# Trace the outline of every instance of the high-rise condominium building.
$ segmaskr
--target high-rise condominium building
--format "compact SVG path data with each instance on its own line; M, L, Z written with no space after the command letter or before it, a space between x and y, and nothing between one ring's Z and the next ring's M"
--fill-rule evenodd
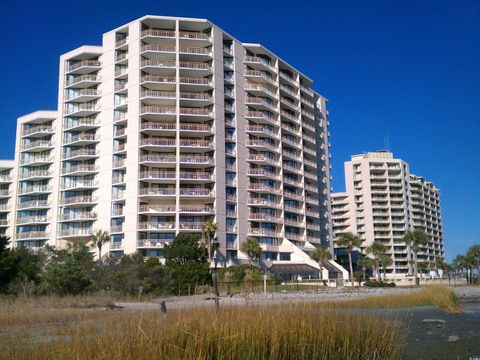
M429 237L428 245L422 248L418 256L419 262L425 262L434 263L437 258L444 258L444 245L440 201L440 193L434 184L410 173L409 165L400 159L395 159L392 153L383 151L351 156L351 161L345 162L345 176L346 192L332 194L332 216L334 241L339 238L342 234L349 233L357 234L364 241L363 246L367 247L374 241L379 241L387 247L387 254L392 260L392 265L386 269L389 274L407 274L411 265L409 261L411 255L407 250L407 246L402 239L406 231L410 229L419 228L425 231ZM341 249L336 249L337 254L341 253Z
M13 190L12 192L13 174L14 162L6 160L0 161L0 236L4 236L10 233L9 228L12 222L11 220L12 212L12 199L11 201Z
M311 89L312 80L261 45L240 42L207 20L152 16L146 16L104 34L102 46L83 46L61 56L58 111L39 111L20 118L18 122L15 167L17 184L12 200L10 232L17 246L39 247L49 244L61 247L68 241L87 238L97 229L110 231L109 252L114 254L140 251L147 256L162 256L162 248L180 232L201 233L203 223L212 218L218 225L217 235L221 253L226 259L245 258L239 251L239 244L248 236L257 238L263 247L262 257L279 261L309 261L305 251L319 245L331 245L329 140L326 99Z

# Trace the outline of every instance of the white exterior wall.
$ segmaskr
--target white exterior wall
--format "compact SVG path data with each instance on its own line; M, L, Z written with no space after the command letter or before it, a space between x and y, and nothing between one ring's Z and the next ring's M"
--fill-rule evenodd
M104 34L102 46L83 46L60 57L58 112L38 112L19 118L15 171L22 167L19 160L21 138L26 123L52 123L53 131L43 136L51 141L48 183L50 191L41 196L48 197L47 221L38 226L44 232L33 238L14 237L17 246L39 247L48 244L63 247L67 241L86 239L96 230L107 230L113 235L107 251L114 253L142 251L144 255L161 256L161 250L170 238L182 231L192 231L201 234L201 223L212 218L218 225L217 235L221 253L227 259L246 259L239 249L240 243L248 236L258 237L264 251L264 258L275 260L298 259L298 253L290 251L293 243L302 253L322 244L332 246L330 207L330 161L327 100L309 88L313 81L260 45L242 43L206 20L147 16ZM181 174L193 172L212 172L210 180L180 178ZM180 190L197 188L212 189L212 194L188 196ZM200 156L211 156L211 163L184 163L183 158L200 160ZM179 144L194 138L196 145L208 141L212 149ZM187 84L185 77L210 80L204 85ZM67 164L78 165L80 170L62 170ZM65 191L64 180L71 179L70 191ZM24 231L22 226L12 222L16 232ZM177 145L162 145L167 137ZM273 191L265 184L268 179L273 181ZM174 157L176 161L169 164L164 157ZM173 178L162 179L165 173L174 174ZM65 154L66 150L75 151L75 157ZM227 168L227 163L235 159L235 166ZM206 124L210 126L209 130L198 130ZM227 221L234 221L235 225L227 228ZM234 176L234 182L229 184L228 176ZM226 195L235 189L234 197ZM232 82L227 78L232 70ZM173 113L162 113L171 108ZM33 207L34 212L44 211ZM227 107L233 103L233 111Z
M346 192L333 194L332 205L336 207L343 205L344 212L333 212L334 228L334 237L338 239L344 232L351 232L359 235L364 242L362 247L367 247L374 241L379 241L387 247L387 254L393 259L393 265L386 270L390 273L399 275L411 272L410 255L405 244L402 240L406 230L413 228L423 228L432 239L426 249L420 253L419 260L434 262L434 256L444 257L444 248L440 209L440 203L438 191L433 184L410 174L409 165L402 160L393 158L392 154L388 152L372 152L364 154L352 156L351 161L345 162L345 176ZM412 184L417 184L417 191L412 191ZM339 224L348 216L342 226Z

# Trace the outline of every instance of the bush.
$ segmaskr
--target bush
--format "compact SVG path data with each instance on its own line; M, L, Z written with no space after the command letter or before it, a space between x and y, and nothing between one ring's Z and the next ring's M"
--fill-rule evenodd
M396 284L393 282L388 283L384 282L368 281L366 282L365 282L364 286L369 287L377 288L386 287L396 287Z

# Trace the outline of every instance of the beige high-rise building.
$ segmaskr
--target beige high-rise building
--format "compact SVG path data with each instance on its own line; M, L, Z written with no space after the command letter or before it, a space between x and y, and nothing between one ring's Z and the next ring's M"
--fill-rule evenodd
M407 230L415 228L422 228L429 236L430 240L427 246L420 251L418 258L420 262L434 262L437 257L444 258L444 244L439 191L433 184L420 177L410 174L409 165L400 159L395 159L392 153L384 151L378 151L352 156L350 161L345 162L345 192L332 194L332 219L334 238L334 243L342 234L350 232L357 235L364 241L363 246L367 247L374 241L379 241L387 247L387 254L392 260L392 265L387 269L387 273L396 275L407 274L411 270L410 257L406 245L402 239Z
M0 236L7 236L11 233L12 215L12 199L13 193L12 186L14 179L13 173L14 163L13 161L5 160L0 160Z
M86 239L97 229L109 231L112 237L107 250L113 254L140 252L147 256L162 256L162 248L180 232L201 233L203 222L212 218L218 225L217 235L222 255L228 260L246 258L239 250L240 242L249 236L257 237L263 249L262 258L280 262L305 262L315 265L308 257L308 251L321 244L331 246L330 209L330 163L327 100L311 89L312 80L261 45L240 42L205 19L146 16L104 34L102 46L83 46L60 56L58 111L40 111L21 117L18 122L15 162L16 181L11 210L14 215L8 228L16 246L41 247L48 243L61 248L68 241Z

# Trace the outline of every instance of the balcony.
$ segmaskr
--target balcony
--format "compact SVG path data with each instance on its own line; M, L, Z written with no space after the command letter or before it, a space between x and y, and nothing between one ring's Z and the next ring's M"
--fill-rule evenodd
M176 194L176 189L174 188L152 188L146 187L148 188L141 188L139 194L141 196L145 197L150 196L154 197L158 196L162 197L166 196L167 197L175 196Z
M140 205L139 208L139 213L157 214L158 213L164 214L165 213L170 213L174 214L176 212L176 208L175 205Z
M80 165L69 166L62 168L62 175L68 175L73 176L71 175L79 176L93 174L97 172L98 172L98 167L94 164L78 164Z
M79 104L66 106L65 111L65 115L72 116L87 116L95 114L101 112L99 104L93 103L79 103Z
M302 194L284 190L284 196L289 198L301 201L305 200L304 199Z
M79 237L83 238L92 236L92 230L88 228L72 228L70 229L64 229L60 231L60 236L64 238L74 238Z
M269 142L265 140L259 139L250 139L252 140L247 140L247 144L245 144L249 147L258 148L262 150L268 150L278 152L279 150L278 145L272 144Z
M95 118L85 117L83 118L75 118L75 120L69 120L64 122L64 126L63 130L66 131L82 131L90 129L99 127Z
M101 62L96 60L83 60L71 64L68 66L66 72L69 74L84 74L89 73L100 70L101 66Z
M19 232L15 234L15 239L18 240L39 240L48 239L49 235L47 231L29 231L27 232Z
M73 102L77 103L88 102L94 100L100 96L100 94L99 90L91 88L85 88L87 89L82 89L68 93L65 99L65 102Z
M193 196L198 197L205 197L210 198L214 196L214 194L213 190L206 188L181 188L180 191L180 196L184 196L189 197Z
M41 165L45 165L49 164L53 162L53 156L45 155L34 155L36 156L23 157L21 160L20 164L21 166L32 165L40 166Z
M208 150L213 149L213 145L210 141L198 139L199 140L192 140L180 139L179 144L180 147L184 147L191 148L200 149L200 150L204 149Z
M269 214L265 213L249 213L248 217L246 218L250 221L263 222L274 222L278 223L282 222L282 218L276 215Z
M92 221L96 220L97 217L96 213L92 212L70 212L68 213L60 214L58 219L61 223L66 221L70 222L83 221Z
M163 138L157 138L151 137L153 138L144 138L140 140L140 146L145 147L149 147L153 149L157 147L166 147L175 148L177 143L175 139Z
M266 70L270 71L275 72L277 71L275 67L272 63L265 59L261 57L255 56L246 56L244 61L251 67L261 70Z
M34 201L30 201L20 202L18 203L17 208L18 210L37 209L42 209L49 208L50 206L48 200L32 200Z
M176 76L150 75L141 75L141 81L142 85L147 86L152 90L170 90L170 91L174 90L174 86L176 82Z
M179 66L182 75L189 75L206 76L211 74L212 72L212 68L209 64L202 62L185 61L181 61L179 62Z
M182 133L182 135L184 135L203 134L201 133L210 134L212 131L211 126L208 124L201 124L185 123L181 123L180 126L180 130Z
M310 96L311 97L315 96L314 95L314 94L312 90L305 87L306 86L301 85L300 88L302 92Z
M283 110L281 110L281 116L291 121L299 124L300 123L300 119L298 119L295 115L290 113L290 112Z
M250 228L248 231L249 235L260 236L279 237L280 235L278 231L269 229L259 228Z
M210 79L209 78L201 77L180 77L181 90L182 92L191 90L194 91L206 91L210 89L213 85Z
M16 221L16 225L32 225L49 223L48 218L46 215L38 215L36 216L27 216L17 217Z
M285 204L284 207L285 211L294 212L294 213L301 214L303 212L303 208L299 206L291 205L289 205Z
M162 248L170 243L171 242L167 240L149 239L140 239L142 240L138 240L137 247L140 248Z
M192 205L188 205L180 204L179 208L179 212L182 213L187 213L194 214L192 213L199 214L209 214L213 213L213 207L206 205L207 206Z
M176 227L175 226L175 222L152 222L146 221L148 222L140 222L138 228L139 231L147 231L145 232L152 231L156 232L163 231L175 231Z
M150 29L146 29L141 32L141 36L142 38L146 37L150 37L169 38L175 38L176 34L177 33L173 30Z
M145 44L141 46L141 52L144 53L167 53L174 54L176 51L176 47L171 45L150 44Z
M90 74L88 75L81 75L75 76L66 81L66 88L86 88L94 86L100 84L101 80L99 76Z
M176 172L174 171L142 171L140 174L140 179L145 181L148 180L162 180L171 181L176 179Z
M251 79L253 81L259 81L268 83L274 86L278 86L278 82L273 78L266 73L267 72L256 70L246 70L245 75L246 77Z
M8 225L8 220L6 219L0 219L0 227L7 227Z
M288 85L293 85L298 88L299 84L297 80L295 80L295 78L286 73L281 70L280 70L279 74L281 79L287 80L286 81L290 84Z
M47 179L52 177L49 170L29 170L31 171L27 171L21 172L20 177L21 180L38 180Z
M66 146L83 146L93 144L99 142L99 141L98 137L94 134L86 133L81 133L76 135L70 136L65 136L63 140L63 145Z
M98 183L96 181L90 180L92 181L79 181L68 183L66 183L62 184L61 189L62 191L79 190L84 190L96 188L98 187Z
M55 132L54 131L52 126L41 125L37 125L37 126L28 127L23 129L23 133L22 136L24 137L28 136L29 137L42 137L47 135L51 135Z
M31 186L21 187L19 190L19 194L22 195L29 195L51 193L51 188L47 185L38 185L36 186Z
M91 159L98 157L98 156L95 149L77 149L79 150L68 151L63 153L63 160L75 161L79 161Z
M197 171L199 172L180 172L180 180L185 180L199 182L210 182L214 180L213 175L209 172L203 172Z
M276 99L277 95L275 89L259 84L255 83L251 83L247 82L245 86L245 89L251 93L257 96L267 95L272 97L272 98Z
M259 97L255 97L247 96L245 103L250 106L254 107L260 110L267 110L277 112L277 107L274 102L268 99L269 98Z
M210 35L206 33L199 32L185 31L180 31L179 34L179 38L182 39L201 40L206 40L210 41Z
M176 114L177 114L176 108L173 106L167 106L143 105L141 109L141 114L144 115L151 114L149 115L154 115L156 116L151 116L151 118L159 118L174 119Z
M248 157L247 161L251 162L252 163L262 164L266 164L278 167L280 166L278 160L262 154L250 154Z
M279 178L279 176L274 172L269 171L262 168L251 168L247 170L247 175L250 176L263 178L264 177L271 179L278 180Z
M154 154L147 154L145 155L141 155L140 158L140 162L143 163L171 163L175 164L176 162L176 157L175 155L171 156L166 155Z
M53 147L53 143L49 140L38 140L34 141L31 141L27 143L24 143L21 147L22 151L26 151L28 150L30 152L43 151L54 148Z
M197 231L195 232L201 231L204 223L200 222L180 222L179 225L179 230L190 231Z
M94 204L96 203L96 199L95 199L90 195L82 195L78 196L64 197L60 199L60 204L63 206L72 206L85 205L89 206Z
M214 161L213 157L209 156L203 156L181 155L180 158L180 163L195 165L195 164L200 165L213 165Z
M203 117L210 118L214 117L210 109L206 108L194 108L180 107L180 114L183 119L191 118L192 119L196 119L199 117Z
M277 208L281 205L277 202L276 202L262 198L250 198L247 200L247 204L251 206L268 207L273 208Z
M253 111L249 110L246 114L246 118L254 120L258 122L271 123L275 124L276 125L278 124L278 120L274 116L267 112L263 111Z
M144 133L149 134L160 134L158 133L166 134L170 134L175 132L176 130L176 123L172 123L152 122L145 122L141 124L141 129Z
M180 46L179 48L179 52L182 56L184 54L183 59L187 60L196 60L205 61L210 59L212 55L212 54L209 48L201 47Z
M248 191L253 191L259 193L279 193L280 191L280 189L275 187L260 183L250 183L247 188Z
M13 180L11 175L0 175L0 183L11 183Z

